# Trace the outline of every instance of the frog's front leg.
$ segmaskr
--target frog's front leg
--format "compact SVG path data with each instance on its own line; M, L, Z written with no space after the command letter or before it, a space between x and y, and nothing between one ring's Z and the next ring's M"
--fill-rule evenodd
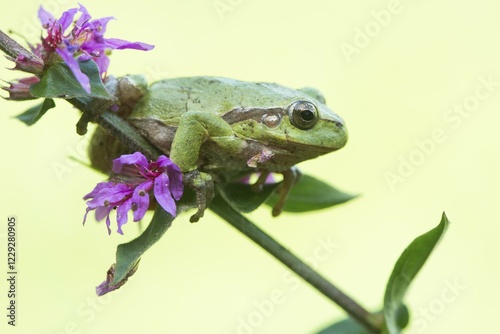
M189 218L191 222L197 222L203 215L205 210L210 203L214 196L214 187L212 178L209 174L199 171L197 166L200 150L202 145L207 139L215 137L233 137L233 131L229 124L215 114L204 112L190 111L185 113L181 116L179 125L173 140L170 153L170 157L174 163L176 163L184 174L184 183L196 192L197 212Z

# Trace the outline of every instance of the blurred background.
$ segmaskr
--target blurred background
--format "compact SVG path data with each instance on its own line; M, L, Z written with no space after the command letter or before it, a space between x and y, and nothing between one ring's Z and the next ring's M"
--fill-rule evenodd
M105 1L87 0L83 2L94 18L113 16L118 19L109 23L107 36L156 44L152 52L116 51L111 58L110 74L144 73L151 81L179 76L216 75L251 81L270 81L293 87L313 86L323 91L328 105L345 119L351 138L343 150L300 165L303 171L348 192L360 194L359 198L336 208L309 214L285 214L273 220L267 207L260 208L248 217L370 310L380 310L387 280L398 256L414 238L437 225L444 210L452 225L410 289L406 301L413 314L408 333L500 333L498 320L500 235L499 202L500 47L498 43L500 4L496 1L365 0L353 2L318 0L292 2L253 0L142 1L129 4L116 0ZM7 325L5 315L0 325L1 333L73 334L78 333L215 333L219 334L312 333L345 316L344 312L215 215L209 213L200 223L190 224L188 214L181 215L162 239L143 258L138 271L121 290L98 299L94 287L105 279L106 270L114 260L116 246L139 235L139 225L129 222L124 229L125 235L107 234L105 226L91 219L82 227L85 203L81 198L105 177L70 159L86 160L86 147L90 136L79 137L74 130L79 113L62 101L31 129L13 117L36 103L0 101L0 123L2 162L0 205L1 279L6 283L6 224L9 214L18 217L18 320L16 328ZM35 44L41 32L36 14L40 3L57 17L66 9L77 6L75 2L60 0L25 1L22 6L11 5L0 12L0 30L13 30ZM4 69L13 63L1 59L0 79L11 80L25 75ZM4 314L7 306L7 286L1 283L0 304Z

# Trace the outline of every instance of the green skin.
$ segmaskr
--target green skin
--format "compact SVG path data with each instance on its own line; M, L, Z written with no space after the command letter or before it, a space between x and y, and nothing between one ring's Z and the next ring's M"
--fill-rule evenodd
M127 119L139 132L173 160L185 174L185 182L196 190L198 211L190 220L198 221L213 196L213 179L232 179L256 171L261 172L261 177L255 187L260 189L270 171L284 174L284 181L280 191L281 199L273 210L273 215L279 215L289 191L300 175L293 166L300 162L340 149L347 143L347 133L342 119L326 107L322 94L311 88L295 90L277 84L244 82L225 78L211 77L193 77L162 80L147 87L144 80L136 76L128 76L127 85L133 85L146 94L133 107ZM297 108L296 101L302 101Z

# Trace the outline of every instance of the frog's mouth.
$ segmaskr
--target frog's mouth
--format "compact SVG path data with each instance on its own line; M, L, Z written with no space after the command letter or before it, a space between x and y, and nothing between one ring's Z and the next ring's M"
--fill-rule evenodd
M341 148L342 147L331 147L316 145L298 143L292 142L288 142L288 144L284 147L276 145L272 145L266 146L275 154L273 155L296 157L300 161L311 159L328 153L333 152Z
M248 151L251 152L247 157L247 166L261 168L274 172L279 172L287 169L303 161L309 160L333 151L340 149L341 147L335 148L291 142L279 145L275 143L261 143L263 142L249 139L246 143L252 148Z
M336 151L342 148L346 145L348 136L347 131L342 121L335 119L322 119L322 124L319 128L315 128L308 130L302 130L302 133L294 138L289 132L285 132L286 140L282 143L274 143L272 146L278 147L295 155L301 155L315 157L328 153ZM303 139L300 141L295 138Z

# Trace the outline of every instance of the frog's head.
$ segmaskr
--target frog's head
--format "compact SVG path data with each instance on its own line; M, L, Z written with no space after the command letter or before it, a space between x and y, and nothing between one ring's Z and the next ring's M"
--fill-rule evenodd
M326 105L325 99L319 91L313 88L309 87L297 90L305 94L308 98L302 97L295 100L286 108L285 129L287 140L300 145L306 145L306 149L310 149L319 155L331 152L342 148L347 143L348 134L343 119L329 109Z
M327 153L335 151L345 146L348 136L344 121L326 106L324 98L316 89L306 88L299 90L293 90L294 94L286 94L283 87L272 85L273 90L279 89L283 98L279 103L283 104L280 108L275 106L266 108L255 108L246 111L247 115L244 121L237 122L232 124L233 131L250 142L262 144L271 151L272 157L260 165L271 170L286 167L292 166L299 162L320 156Z

